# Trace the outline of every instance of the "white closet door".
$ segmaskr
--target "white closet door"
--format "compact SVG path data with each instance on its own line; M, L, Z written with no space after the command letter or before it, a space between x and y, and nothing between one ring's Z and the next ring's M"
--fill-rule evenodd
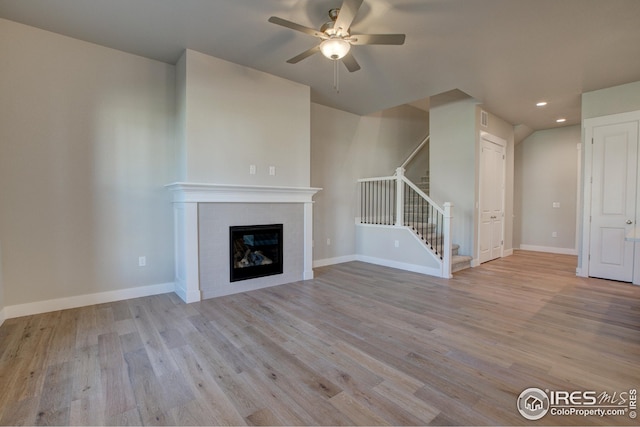
M589 276L628 282L633 281L634 243L625 239L625 235L636 225L636 204L638 149L638 121L632 122L608 124L592 127L592 166L589 263Z

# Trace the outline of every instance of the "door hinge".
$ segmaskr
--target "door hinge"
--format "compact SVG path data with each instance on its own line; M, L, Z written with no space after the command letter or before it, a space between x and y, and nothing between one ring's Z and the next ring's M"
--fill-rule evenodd
M502 157L504 161L505 158L505 155L503 153Z
M591 143L594 144L594 138L592 138Z

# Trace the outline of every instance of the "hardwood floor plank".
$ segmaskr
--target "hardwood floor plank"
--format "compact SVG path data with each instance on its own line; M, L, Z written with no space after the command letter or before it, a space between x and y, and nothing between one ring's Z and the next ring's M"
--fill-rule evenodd
M130 310L133 316L139 334L145 345L146 351L151 362L155 373L158 376L176 371L178 368L171 356L157 327L158 318L151 313L147 308L149 302L143 299L131 300L130 306Z
M244 418L230 399L214 378L215 373L205 367L207 366L200 362L192 350L189 346L174 348L172 352L178 364L182 367L181 371L191 388L191 392L195 397L194 401L202 403L196 405L191 402L174 411L174 415L178 415L182 411L192 406L197 406L197 413L193 418L196 419L207 416L208 420L198 424L239 425L245 424Z
M141 349L136 351L127 353L124 355L128 368L128 375L142 421L146 425L177 425L176 421L168 414L167 410L170 409L172 402L165 400L163 392L165 390L156 376L152 363L145 349Z
M47 371L42 393L37 411L36 421L35 425L68 425L70 421L70 416L71 400L73 380L73 364L69 362L65 362L54 365L50 365Z
M332 405L336 407L337 410L346 415L357 425L373 426L374 425L389 425L388 422L363 405L356 399L355 399L346 392L342 391L329 400Z
M101 374L102 395L104 400L105 413L104 418L109 420L127 412L136 407L136 402L129 377L128 370L117 333L107 333L99 336L98 343L98 351L100 364Z
M69 424L71 425L94 426L105 425L106 421L104 417L105 411L105 402L101 395L97 395L87 395L71 402Z
M89 347L84 347L76 350L74 361L73 384L71 397L72 401L80 400L96 396L101 399L102 398L101 379L101 374L99 356L99 346L98 343Z
M31 397L20 400L15 400L6 404L0 405L0 425L21 426L31 426L35 425L40 400L39 397Z

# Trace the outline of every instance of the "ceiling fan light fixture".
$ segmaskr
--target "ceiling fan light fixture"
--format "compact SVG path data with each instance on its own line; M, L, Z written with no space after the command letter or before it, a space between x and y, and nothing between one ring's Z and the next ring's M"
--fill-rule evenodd
M323 55L327 58L333 60L338 60L342 58L349 53L351 46L349 42L339 37L333 37L323 41L320 45L320 49Z

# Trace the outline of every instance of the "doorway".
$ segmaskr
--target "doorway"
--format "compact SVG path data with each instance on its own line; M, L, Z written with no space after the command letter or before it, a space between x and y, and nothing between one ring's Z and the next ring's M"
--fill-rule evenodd
M587 265L587 276L627 282L634 281L635 242L632 235L636 226L638 197L637 196L638 156L640 113L636 112L585 120L585 203L583 259L583 265Z
M507 144L505 140L485 132L480 132L479 199L479 227L478 246L479 262L483 263L503 256L504 240L504 202L506 166L505 153Z

